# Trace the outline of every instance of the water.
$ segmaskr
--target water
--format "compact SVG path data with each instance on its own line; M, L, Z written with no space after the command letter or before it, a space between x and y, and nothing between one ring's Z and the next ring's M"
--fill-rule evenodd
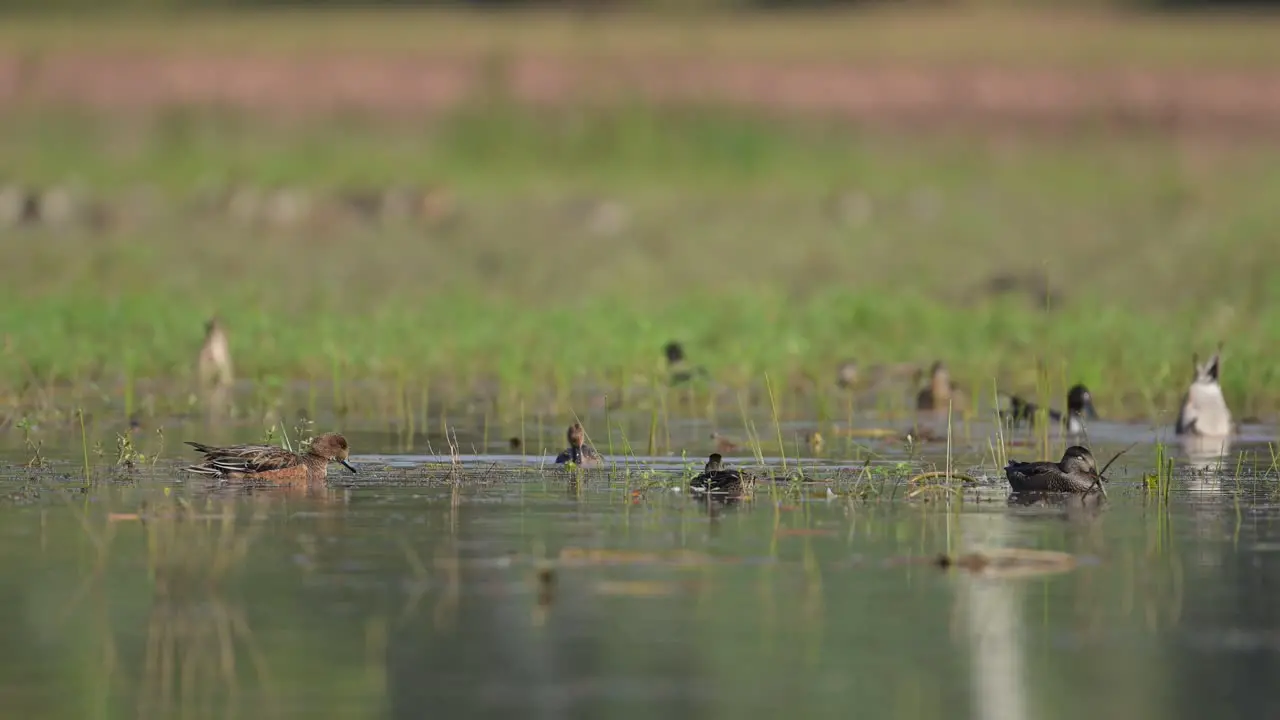
M1178 474L1167 502L1142 489L1142 472L1153 468L1155 451L1144 428L1103 427L1094 443L1101 462L1134 440L1146 440L1114 465L1107 503L1012 504L980 442L954 438L955 465L979 476L980 483L959 496L908 497L901 480L918 469L944 463L945 442L905 450L899 440L859 441L879 469L897 473L891 494L852 498L850 481L827 482L840 467L859 468L841 449L800 461L813 483L760 488L753 502L706 505L679 491L680 456L632 457L629 471L572 482L530 457L483 452L464 455L466 469L453 479L439 465L440 453L398 451L404 438L350 431L362 471L353 485L312 493L209 491L178 473L172 458L132 475L101 472L94 488L79 491L79 452L56 453L50 470L21 470L24 452L10 448L0 486L0 613L0 699L13 717L655 717L980 717L985 718L1277 716L1280 698L1273 681L1280 669L1280 505L1268 452L1240 469ZM1068 561L941 569L938 554L995 556L1003 549L1063 552ZM678 434L702 452L708 426L688 422ZM1010 454L1032 458L1034 449L1016 443ZM536 443L557 446L550 428Z

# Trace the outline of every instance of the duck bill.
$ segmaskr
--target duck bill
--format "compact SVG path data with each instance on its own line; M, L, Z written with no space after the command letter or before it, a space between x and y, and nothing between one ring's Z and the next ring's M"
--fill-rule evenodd
M1083 413L1087 419L1096 420L1099 416L1091 401L1084 404Z
M351 472L351 473L356 474L357 472L356 468L350 464L347 460L339 460L338 462Z
M1089 475L1093 482L1093 486L1104 495L1106 494L1105 485L1106 479L1095 471L1089 474Z

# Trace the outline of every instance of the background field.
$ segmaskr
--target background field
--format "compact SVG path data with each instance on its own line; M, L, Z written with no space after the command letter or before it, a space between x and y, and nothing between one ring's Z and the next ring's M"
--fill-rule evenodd
M380 379L528 391L660 374L660 345L677 338L717 377L744 386L807 375L809 391L831 392L836 362L949 362L960 382L989 398L992 382L1012 391L1085 380L1106 415L1170 422L1196 353L1226 342L1225 387L1239 413L1270 418L1275 410L1276 289L1280 56L1272 18L1025 14L985 10L748 17L417 13L276 14L109 20L94 25L28 17L0 28L0 97L8 110L0 138L0 164L7 179L28 187L67 187L83 211L69 227L35 223L4 231L11 249L0 271L1 372L18 407L31 386L154 377L187 383L205 318L216 311L227 321L240 377ZM339 211L345 199L394 186L425 188L447 208L422 222L358 223ZM219 204L249 187L288 192L308 209L287 222L238 221ZM1001 278L1018 289L997 297Z

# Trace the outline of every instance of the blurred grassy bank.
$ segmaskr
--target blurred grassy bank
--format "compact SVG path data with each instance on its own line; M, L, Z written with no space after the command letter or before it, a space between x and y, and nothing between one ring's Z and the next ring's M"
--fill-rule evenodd
M1280 149L1261 144L1087 131L1048 135L920 138L813 123L773 123L714 112L593 111L537 114L489 107L423 127L354 120L287 128L186 113L155 122L106 125L70 119L8 122L0 144L4 168L35 183L73 179L109 213L148 186L154 214L145 221L60 229L36 227L5 231L11 247L0 270L1 377L12 387L127 377L189 378L204 319L215 311L225 317L241 377L390 378L410 384L427 377L461 387L494 380L518 390L657 371L661 344L676 338L719 378L745 384L807 372L828 388L835 363L850 356L864 363L947 359L963 383L1027 390L1039 362L1056 378L1089 382L1107 413L1143 416L1173 411L1187 378L1191 353L1227 341L1224 381L1231 401L1244 413L1270 413L1280 384L1271 355L1279 334L1275 197L1280 194ZM314 206L357 188L433 183L453 198L448 219L428 224L351 224L317 211L290 227L247 225L193 213L189 201L206 187L273 185L308 193ZM1053 301L1045 311L1035 289L995 299L988 286L999 275L1024 278L1043 274Z
M657 13L542 11L469 12L458 10L273 10L269 11L105 14L88 21L79 14L19 14L5 17L0 26L0 49L21 55L30 66L38 66L44 56L60 53L91 54L98 52L198 54L249 53L256 55L410 55L449 58L552 56L594 62L616 58L643 61L687 57L723 60L804 61L847 61L951 67L976 64L1028 68L1113 70L1155 68L1267 70L1280 67L1280 44L1273 42L1280 14L1224 12L1181 15L1105 9L1097 5L1066 6L956 5L949 7L917 7L889 4L864 7L776 13L673 12Z

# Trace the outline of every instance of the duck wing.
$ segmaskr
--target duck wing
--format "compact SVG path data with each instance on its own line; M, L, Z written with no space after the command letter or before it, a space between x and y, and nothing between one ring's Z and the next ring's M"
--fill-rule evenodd
M1047 480L1061 471L1056 463L1046 461L1030 462L1022 462L1012 461L1005 468L1006 476L1013 491L1045 490L1047 486Z
M1086 476L1073 475L1063 471L1057 463L1042 461L1040 462L1013 462L1006 466L1006 476L1014 492L1057 492L1088 493L1095 487L1096 481Z
M269 445L239 445L224 447L213 447L193 442L186 443L205 455L204 463L186 468L193 472L212 475L223 475L231 473L252 473L283 469L295 466L298 462L298 456L277 446Z
M718 470L717 471L703 472L691 480L690 489L695 492L712 493L728 493L736 486L741 485L741 476L738 470Z
M1054 470L1060 470L1058 463L1050 461L1037 461L1029 462L1011 461L1005 467L1006 473L1016 473L1026 475L1033 475L1040 474Z
M703 472L691 479L689 487L691 491L698 492L707 492L711 486L711 478L716 473L708 472Z

